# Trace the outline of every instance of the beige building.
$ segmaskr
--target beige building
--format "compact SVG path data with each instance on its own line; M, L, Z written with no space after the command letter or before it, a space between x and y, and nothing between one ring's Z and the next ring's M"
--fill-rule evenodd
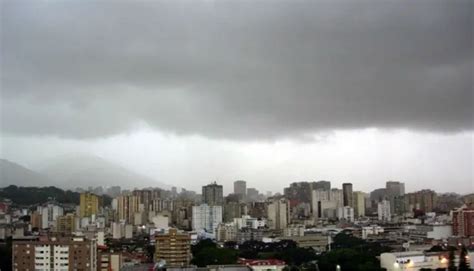
M367 195L366 193L358 191L357 191L353 193L353 199L354 217L356 217L357 218L365 216L365 207L366 209L365 203L365 199Z
M169 229L168 233L164 234L159 234L155 236L156 241L155 250L155 263L161 260L165 261L167 266L184 266L188 265L191 259L190 244L190 236L186 233L180 233L175 229Z

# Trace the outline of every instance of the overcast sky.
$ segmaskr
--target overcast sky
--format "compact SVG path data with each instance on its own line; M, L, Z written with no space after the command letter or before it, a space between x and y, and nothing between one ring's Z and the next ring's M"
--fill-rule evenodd
M326 179L338 186L343 182L353 182L355 190L369 191L383 186L386 180L405 181L408 191L424 188L465 193L474 191L474 80L474 2L469 0L349 1L118 1L6 1L1 2L1 157L32 167L61 154L73 152L87 152L110 160L162 182L199 190L201 185L217 179L229 193L233 180L242 179L261 190L279 192L290 182Z

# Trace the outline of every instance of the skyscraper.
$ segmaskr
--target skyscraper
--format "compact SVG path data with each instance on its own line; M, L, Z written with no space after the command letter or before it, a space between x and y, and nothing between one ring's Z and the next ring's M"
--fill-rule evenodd
M353 192L352 183L343 183L343 205L346 206L353 206Z
M245 198L247 189L246 186L246 182L242 180L238 180L234 182L234 194L242 195L240 196L243 198Z
M217 205L222 207L224 202L223 197L223 186L219 185L215 182L213 183L202 187L202 191L203 203L207 204L211 206Z

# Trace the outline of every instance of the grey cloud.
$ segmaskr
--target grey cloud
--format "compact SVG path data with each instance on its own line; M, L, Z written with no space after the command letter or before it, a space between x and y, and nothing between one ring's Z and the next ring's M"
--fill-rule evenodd
M1 32L1 62L2 74L1 131L5 133L33 135L56 135L76 138L99 137L126 132L142 121L161 130L182 134L199 134L209 137L240 139L298 137L320 131L372 127L453 132L472 130L474 126L473 93L473 1L420 1L258 1L188 1L157 2L65 1L2 1Z

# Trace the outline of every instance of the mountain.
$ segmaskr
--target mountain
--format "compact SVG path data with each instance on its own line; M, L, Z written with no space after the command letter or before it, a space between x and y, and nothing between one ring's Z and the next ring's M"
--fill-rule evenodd
M147 187L157 187L169 190L169 186L159 182L151 178L138 174L97 156L81 154L72 154L60 157L51 161L45 166L37 171L46 176L61 187L71 188L75 188L79 187L84 188L100 186L120 186L129 189Z
M52 181L45 176L37 172L31 170L18 164L4 159L0 159L0 187L4 187L9 185L26 186L46 186L53 185L53 181Z

